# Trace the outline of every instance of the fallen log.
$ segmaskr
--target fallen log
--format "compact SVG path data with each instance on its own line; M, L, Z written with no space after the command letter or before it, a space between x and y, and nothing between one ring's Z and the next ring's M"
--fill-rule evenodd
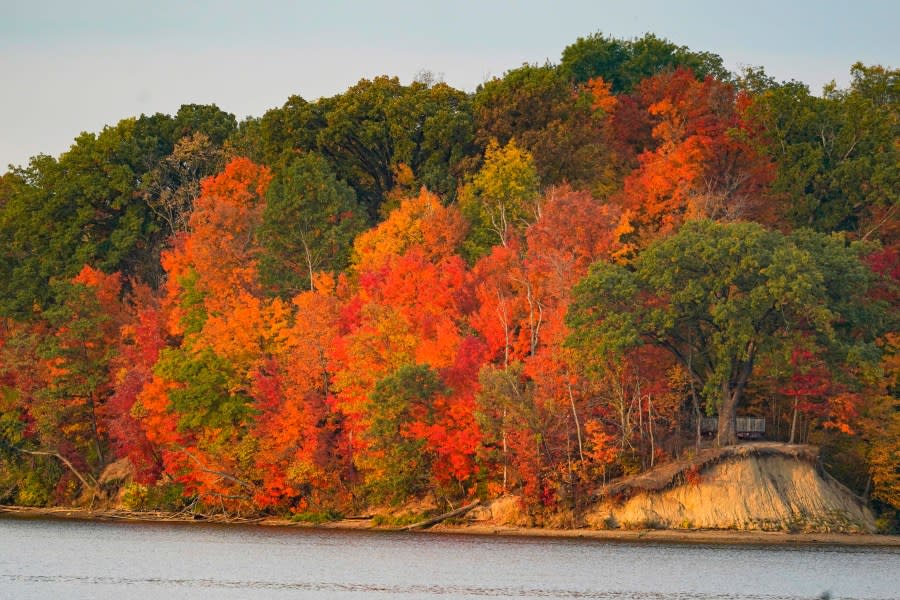
M57 451L47 450L28 450L12 446L8 446L13 450L22 454L34 456L46 456L56 458L74 474L86 489L90 489L92 496L92 506L93 500L97 498L98 494L99 485L95 478L90 474L84 475L76 469L71 462Z
M416 529L422 529L430 527L439 523L447 519L463 516L480 504L480 500L477 500L469 504L448 512L401 528L402 531L408 531Z

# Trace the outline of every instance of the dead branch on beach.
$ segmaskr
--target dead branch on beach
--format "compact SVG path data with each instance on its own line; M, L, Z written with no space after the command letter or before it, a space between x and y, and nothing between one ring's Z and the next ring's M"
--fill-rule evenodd
M474 502L451 511L401 528L404 531L408 531L418 529L425 529L433 526L447 519L463 516L480 504L480 500L473 501Z

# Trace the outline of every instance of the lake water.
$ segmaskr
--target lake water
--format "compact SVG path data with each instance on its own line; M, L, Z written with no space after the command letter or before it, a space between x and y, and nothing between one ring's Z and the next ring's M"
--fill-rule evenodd
M816 598L829 591L831 598L900 599L900 550L875 548L692 545L609 542L598 540L482 537L477 536L155 523L143 524L0 518L0 599L143 599L384 598L467 599L471 598L728 599Z

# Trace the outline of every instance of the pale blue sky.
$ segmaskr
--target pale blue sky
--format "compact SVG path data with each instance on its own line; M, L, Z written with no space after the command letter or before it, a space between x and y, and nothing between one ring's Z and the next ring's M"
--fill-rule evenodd
M719 53L732 70L744 65L761 65L777 79L801 79L815 91L832 79L846 85L850 65L856 61L896 66L900 63L900 1L755 0L736 2L700 0L559 0L552 2L497 0L286 1L280 0L190 2L173 0L79 0L0 0L0 172L10 163L23 164L35 153L61 154L80 131L99 131L103 126L140 113L174 113L182 103L215 103L240 119L280 105L294 92L310 99L341 92L361 78L390 73L407 82L421 69L431 70L456 87L470 91L486 79L525 63L557 62L564 47L579 37L598 31L624 39L651 32L693 49Z

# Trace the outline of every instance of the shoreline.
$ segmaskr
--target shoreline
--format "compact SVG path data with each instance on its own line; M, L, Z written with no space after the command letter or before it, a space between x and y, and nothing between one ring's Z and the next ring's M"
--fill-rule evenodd
M412 534L460 535L576 539L636 543L709 544L758 546L762 545L801 546L831 546L900 548L900 536L876 534L781 532L753 530L673 529L610 530L527 528L474 523L462 525L440 524L428 529L408 532ZM115 511L60 507L48 508L0 506L0 518L45 519L138 523L169 523L234 525L285 528L348 530L397 533L397 528L375 526L365 520L346 520L320 524L300 523L277 517L247 518L197 518L193 515L173 513Z

